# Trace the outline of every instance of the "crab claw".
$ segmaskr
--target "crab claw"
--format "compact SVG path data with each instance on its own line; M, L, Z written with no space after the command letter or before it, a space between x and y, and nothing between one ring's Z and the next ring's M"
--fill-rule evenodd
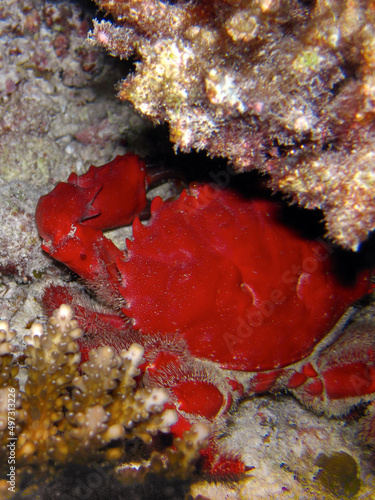
M74 172L69 176L68 182L78 188L97 191L95 195L91 200L87 213L83 213L81 221L84 225L97 229L104 230L110 229L131 224L134 219L147 205L146 192L147 178L145 164L137 155L129 153L123 156L118 156L112 161L100 167L91 166L85 175L77 176Z
M59 244L72 231L72 226L76 226L82 222L86 218L94 217L98 214L92 206L92 200L96 197L100 187L83 188L69 183L61 182L48 194L41 197L38 203L36 213L36 221L38 229L40 235L47 244L55 246Z
M81 224L99 230L105 230L130 224L136 215L144 209L147 203L146 196L146 178L145 165L136 155L128 154L123 156L118 156L112 161L100 167L91 166L84 175L78 176L74 173L70 175L67 182L61 182L48 194L40 198L36 211L36 221L39 232L43 239L47 241L51 240L55 243L69 234L73 225Z
M104 289L104 293L108 299L117 295L118 270L115 262L123 257L123 253L109 240L103 236L102 231L128 224L147 206L146 193L147 178L144 164L136 155L128 154L123 156L118 156L111 162L100 167L91 166L87 173L79 177L75 174L71 174L66 183L61 182L48 194L40 198L36 211L36 221L39 233L44 241L42 248L57 260L65 264L73 271L78 274L97 290Z

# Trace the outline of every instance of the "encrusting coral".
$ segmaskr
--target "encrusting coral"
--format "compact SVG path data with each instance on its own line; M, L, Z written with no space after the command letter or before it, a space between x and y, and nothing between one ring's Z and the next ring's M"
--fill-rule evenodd
M176 419L176 411L169 409L162 411L170 395L165 389L159 388L148 389L136 387L135 377L140 373L138 367L143 361L143 347L136 344L116 355L111 347L103 347L90 352L89 360L79 366L81 356L76 340L82 335L69 305L61 305L49 319L45 332L41 324L34 323L28 336L24 339L27 345L24 353L26 357L27 377L24 390L20 390L17 378L18 366L13 358L11 342L15 332L10 330L7 322L0 322L0 361L2 369L0 383L0 441L3 459L7 460L9 439L16 445L14 451L18 474L27 468L44 471L65 463L84 463L107 460L114 464L125 458L124 440L139 438L146 444L151 444L153 436L160 432L167 432ZM199 450L205 443L209 430L205 424L197 424L181 439L175 439L172 447L161 452L152 451L150 461L142 464L140 476L150 471L183 477L191 471L199 455ZM9 393L14 404L9 414Z
M116 24L106 20L96 21L89 40L107 49L113 55L125 58L135 54L135 72L121 82L119 93L121 99L131 101L137 110L157 123L168 122L175 148L185 151L206 149L210 155L227 157L238 172L257 168L270 175L272 187L288 194L292 200L310 208L319 208L324 210L328 235L337 243L347 248L356 249L375 227L374 190L374 164L375 41L375 14L372 1L350 2L318 0L311 2L292 0L202 0L193 2L149 0L96 0L97 4L112 16Z

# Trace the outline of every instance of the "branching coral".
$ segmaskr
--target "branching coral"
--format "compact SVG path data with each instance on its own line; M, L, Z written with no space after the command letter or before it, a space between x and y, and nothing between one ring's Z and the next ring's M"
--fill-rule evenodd
M227 157L238 171L256 168L271 175L271 185L291 196L292 200L311 208L321 208L325 211L328 235L344 247L355 249L375 227L373 157L374 141L374 60L375 29L373 2L369 0L363 2L275 0L219 0L187 2L183 1L137 0L96 0L97 4L114 18L116 25L108 21L96 21L90 39L109 50L111 54L127 59L132 53L137 56L136 71L121 83L119 95L121 99L130 100L136 109L156 122L169 122L171 139L183 151L206 149L211 155Z
M0 441L3 445L7 445L8 432L10 429L14 433L13 429L19 431L20 429L19 422L23 420L24 414L20 410L19 384L17 379L15 378L18 373L18 366L13 362L12 347L10 343L13 339L15 335L15 331L10 329L7 321L1 321L0 324L0 411ZM6 455L2 453L0 464L2 466L6 463L7 459ZM16 411L18 418L18 422L16 426Z
M168 432L170 427L176 420L175 410L162 410L169 397L167 390L160 388L146 389L136 387L135 377L140 373L138 367L143 361L143 348L136 343L117 356L111 347L103 347L91 352L89 360L81 365L79 370L80 354L77 340L82 334L69 306L62 305L49 320L45 332L41 324L33 323L30 334L24 338L27 345L25 352L28 377L23 391L18 388L18 382L15 378L18 370L12 355L10 342L14 335L5 321L0 326L0 361L2 368L0 395L0 434L3 457L7 456L7 445L9 441L9 390L14 394L16 403L13 411L12 440L16 442L15 455L17 466L26 467L34 466L38 470L46 470L51 464L80 463L96 460L109 460L114 463L124 458L124 440L138 438L147 444L151 444L153 436L160 432ZM168 474L186 475L191 469L198 456L198 450L204 443L209 431L205 425L195 425L185 437L174 441L174 448L166 451L166 456L154 451L147 468L143 467L142 475L149 470L155 472L167 470Z

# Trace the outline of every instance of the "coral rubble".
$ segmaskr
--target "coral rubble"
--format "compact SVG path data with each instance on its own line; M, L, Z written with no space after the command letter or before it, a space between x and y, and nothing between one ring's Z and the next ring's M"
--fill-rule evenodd
M1 0L0 8L0 179L6 182L14 180L22 181L32 186L46 184L60 177L62 172L79 171L95 159L107 161L117 151L124 152L124 143L132 142L132 149L144 152L145 147L137 137L140 130L151 129L139 117L115 98L113 88L124 67L86 43L86 36L91 24L89 9L84 10L82 2L29 0Z
M171 138L177 149L185 151L205 149L210 155L227 157L238 172L257 168L271 176L271 186L289 195L293 201L310 208L321 208L325 214L328 234L336 243L355 250L375 227L373 154L375 139L374 128L375 76L374 72L375 14L372 1L350 2L320 0L309 2L278 0L200 0L196 2L148 0L96 0L97 4L112 16L115 21L96 21L89 40L107 49L112 55L127 58L134 53L136 71L121 82L119 94L121 99L131 101L136 109L157 123L168 122Z
M116 355L111 347L102 347L90 353L90 359L78 368L81 357L77 340L82 334L69 306L61 305L48 320L46 330L37 322L31 326L30 334L24 338L26 345L24 353L26 358L27 378L24 389L20 389L17 378L18 366L13 358L11 342L15 334L4 320L0 325L0 361L1 365L0 394L0 442L2 459L6 461L9 454L8 446L10 442L14 445L14 459L17 464L17 475L33 467L35 471L51 471L51 463L54 467L68 463L85 463L105 460L115 464L126 458L124 443L136 437L148 445L152 445L152 437L161 432L168 432L171 425L176 422L176 412L170 409L164 410L164 405L170 396L164 388L137 388L135 379L140 373L138 367L143 361L143 348L136 344ZM142 478L148 471L165 473L170 476L185 477L192 469L199 455L198 451L205 443L209 430L205 424L195 424L183 437L174 440L173 447L162 452L152 451L149 463L143 462L139 474ZM118 477L126 476L124 464Z

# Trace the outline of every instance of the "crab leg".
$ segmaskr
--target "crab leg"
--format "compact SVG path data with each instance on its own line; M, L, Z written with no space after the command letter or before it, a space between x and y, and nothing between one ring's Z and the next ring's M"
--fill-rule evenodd
M340 337L333 339L332 343L319 349L310 357L310 361L303 365L288 378L287 387L305 404L319 412L324 412L329 415L341 415L347 413L353 405L373 400L375 396L375 343L372 319L360 316L345 328Z
M72 173L66 182L61 182L48 194L40 198L36 212L36 221L39 233L44 241L42 248L54 258L66 265L96 289L105 294L107 299L116 294L119 275L115 261L123 257L123 253L109 240L102 235L103 230L130 224L136 215L147 206L146 193L147 177L144 163L135 155L129 154L122 156L117 156L112 162L100 167L91 166L87 173L81 176Z

